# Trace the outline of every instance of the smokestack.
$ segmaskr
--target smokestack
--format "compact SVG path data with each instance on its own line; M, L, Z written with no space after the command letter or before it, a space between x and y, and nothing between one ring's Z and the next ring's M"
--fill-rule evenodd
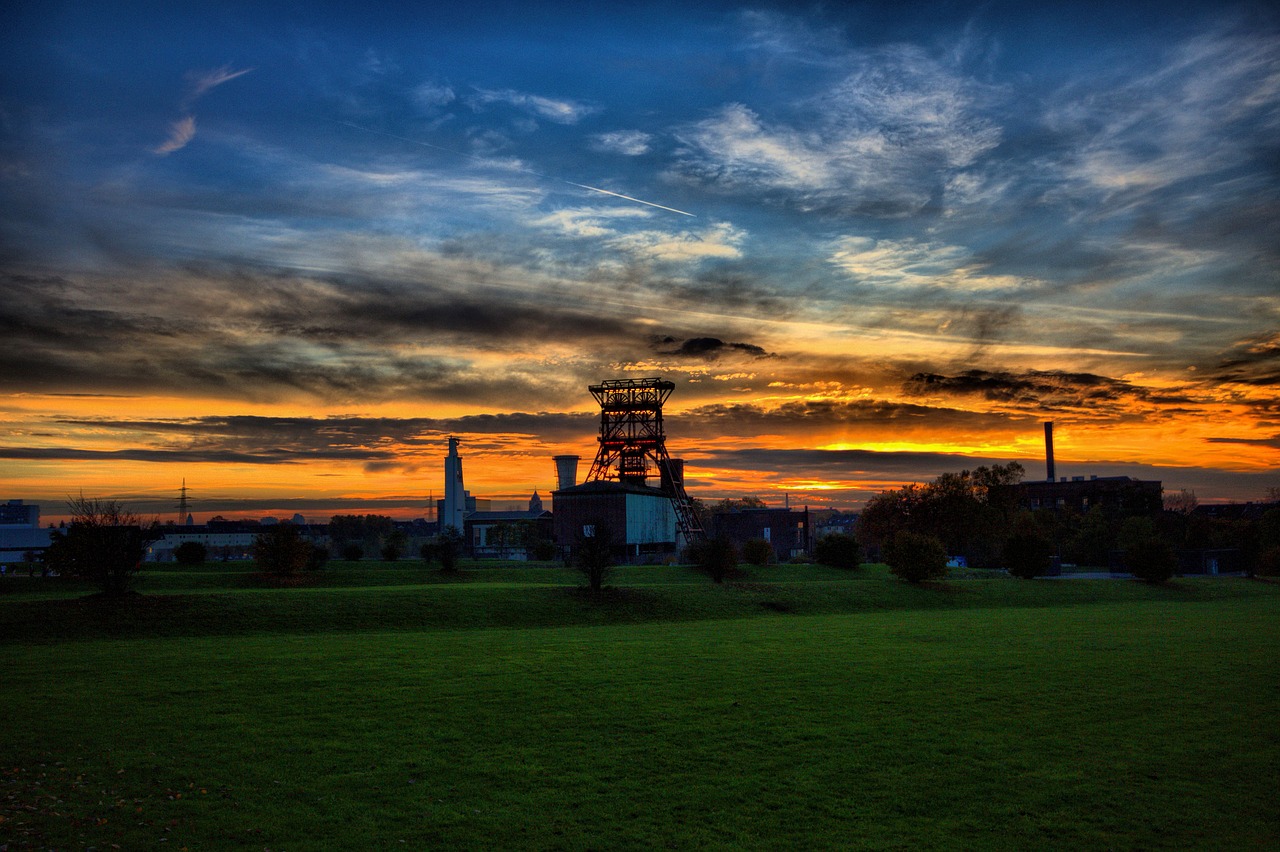
M1053 421L1044 422L1045 445L1047 474L1047 481L1051 482L1055 482L1055 469L1053 445Z
M576 483L577 469L580 457L576 455L562 455L554 457L557 472L558 490L562 490L573 487Z

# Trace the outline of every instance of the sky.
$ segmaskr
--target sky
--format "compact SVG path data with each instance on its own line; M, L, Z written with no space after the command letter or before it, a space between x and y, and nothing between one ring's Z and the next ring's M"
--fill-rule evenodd
M15 2L0 10L0 498L40 503L46 520L62 513L68 494L119 499L142 512L171 518L184 479L195 518L352 512L423 518L441 495L448 435L459 436L468 488L498 509L555 488L554 454L594 457L599 413L586 387L603 379L661 377L677 385L664 412L669 445L695 498L757 495L770 504L854 510L880 491L984 464L1021 461L1030 480L1045 478L1042 422L1054 421L1057 475L1130 475L1193 491L1201 502L1261 500L1280 477L1280 16L1265 3L636 3L207 4Z

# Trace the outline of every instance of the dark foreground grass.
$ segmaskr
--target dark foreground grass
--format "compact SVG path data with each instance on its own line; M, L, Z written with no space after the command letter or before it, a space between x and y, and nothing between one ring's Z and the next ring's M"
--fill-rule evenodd
M501 581L382 589L243 590L182 596L189 620L203 606L234 601L221 622L149 636L139 621L120 638L103 638L83 622L34 642L9 639L1 649L4 724L0 729L0 840L13 848L259 848L282 849L415 848L1274 848L1280 836L1275 797L1280 784L1279 588L1242 580L1184 581L1163 589L1112 581L974 581L911 590L872 571L855 577L803 569L719 589L665 568L598 605L569 590ZM31 613L66 601L3 600L0 619L9 626ZM398 620L392 632L368 632L363 606L372 600ZM431 616L414 625L402 596L432 599ZM543 626L554 615L585 612L602 623ZM320 615L329 608L347 613L347 626L326 630ZM680 594L687 600L672 621L662 614ZM267 622L301 610L287 628ZM500 618L481 617L491 604L506 608Z

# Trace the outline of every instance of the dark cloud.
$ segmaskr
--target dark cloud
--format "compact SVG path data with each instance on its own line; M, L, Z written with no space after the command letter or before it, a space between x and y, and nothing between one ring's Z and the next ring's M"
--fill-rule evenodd
M755 358L773 357L772 353L757 345L739 342L735 343L726 342L714 337L699 337L680 340L668 336L655 341L653 349L660 354L690 357L714 362L724 355L740 354Z
M1213 378L1220 382L1238 383L1262 387L1280 387L1280 333L1266 332L1244 340L1236 344L1232 349L1212 371Z
M119 433L141 447L111 452L70 447L0 447L0 457L16 460L124 460L173 463L214 462L270 465L325 460L363 461L374 464L441 456L446 435L491 435L504 440L489 449L507 448L517 436L527 436L531 442L588 441L597 425L594 415L518 413L468 416L453 418L278 417L244 416L138 420L99 418L58 421L61 426ZM474 449L486 449L483 439L468 443Z
M1210 443L1236 444L1265 447L1280 450L1280 435L1276 435L1269 438L1228 438L1218 437L1205 439Z
M982 431L1024 428L1019 422L1032 419L992 412L976 412L879 400L795 400L772 408L750 403L704 405L669 417L671 431L677 428L703 436L747 436L765 434L784 434L794 436L830 435L834 430L846 434L891 430L899 434L934 429L944 432L952 429Z
M977 396L991 402L1032 409L1043 412L1074 411L1085 413L1103 408L1112 414L1124 411L1124 405L1136 402L1162 406L1185 405L1196 401L1190 394L1169 391L1158 393L1125 380L1080 372L1028 370L1019 373L973 369L953 375L920 372L910 377L903 385L905 391L916 396Z
M630 319L603 315L570 299L544 299L540 294L472 292L453 283L412 285L351 276L319 278L244 268L166 269L144 285L103 278L3 276L7 297L0 309L0 353L7 366L0 380L5 390L70 393L160 393L270 401L282 393L336 401L399 399L478 401L515 398L535 403L562 399L566 382L586 384L587 376L512 368L497 376L474 363L484 352L513 353L535 351L547 342L598 352L601 361L622 360L646 350L649 334Z

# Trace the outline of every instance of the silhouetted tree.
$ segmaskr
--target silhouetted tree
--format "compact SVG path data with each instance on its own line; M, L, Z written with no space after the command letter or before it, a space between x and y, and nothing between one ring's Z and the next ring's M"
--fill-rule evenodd
M912 583L917 583L943 577L947 574L947 554L942 542L934 536L915 533L908 530L898 530L885 556L892 574Z
M818 539L814 547L814 558L819 564L846 569L857 569L860 564L860 555L859 546L855 536L844 533L831 533Z
M1167 581L1173 576L1177 562L1175 553L1165 541L1154 536L1131 541L1125 549L1125 565L1134 576L1149 583L1158 583Z
M393 562L398 560L402 554L407 542L407 537L403 531L397 529L387 536L381 549L381 556L384 561Z
M141 568L148 546L162 537L159 525L156 521L144 525L138 514L127 511L119 501L86 498L82 495L67 501L72 521L65 528L50 531L51 543L45 554L45 567L65 575L91 580L99 586L103 595L109 597L122 597L128 593Z
M205 563L207 556L207 548L202 542L188 541L180 544L174 550L174 557L176 562L189 565Z
M433 562L438 562L444 572L452 572L456 569L463 550L464 541L463 534L455 527L451 525L446 527L430 541L424 544L422 550L423 559L429 564Z
M737 567L737 553L733 544L727 537L720 536L693 542L687 547L687 556L696 566L708 574L716 584L722 583L727 574Z
M775 559L775 553L772 545L767 541L761 538L757 538L746 541L742 546L742 560L750 565L765 566Z
M254 561L262 572L279 576L291 576L301 572L307 568L312 557L313 545L303 537L299 528L292 523L282 523L267 527L255 537L252 550Z
M572 561L576 569L583 574L593 595L598 596L610 574L614 563L615 540L611 529L605 523L585 524L584 530L577 535L573 550Z
M1040 529L1031 514L1023 514L1016 523L1013 531L1004 543L1001 560L1004 568L1013 576L1026 579L1030 579L1047 574L1052 566L1053 546L1051 541Z

